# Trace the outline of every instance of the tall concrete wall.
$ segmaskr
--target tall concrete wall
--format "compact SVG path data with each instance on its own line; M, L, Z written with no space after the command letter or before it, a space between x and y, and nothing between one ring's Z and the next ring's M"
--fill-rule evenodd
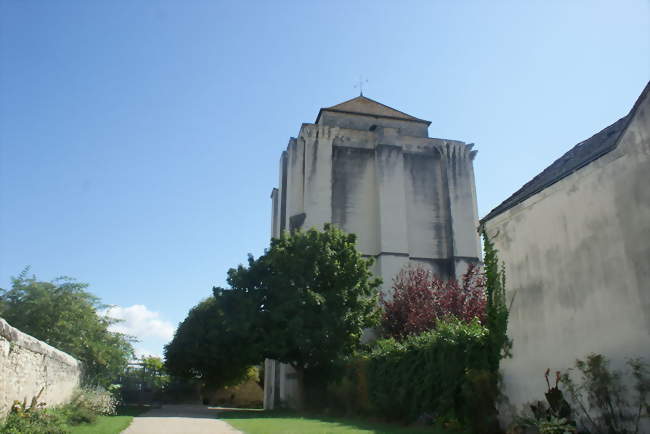
M22 401L26 399L28 403L44 388L39 401L51 406L65 403L71 396L75 388L79 386L81 375L81 363L69 355L50 346L16 329L0 318L0 418L4 417L9 411L14 400Z
M614 368L622 368L626 358L642 356L650 360L650 151L650 102L642 101L615 149L530 198L486 222L487 233L493 237L501 260L505 261L508 297L515 297L510 315L509 332L514 341L513 358L503 361L505 391L511 403L518 408L529 401L542 399L546 386L543 375L546 369L565 370L573 365L576 358L583 358L590 353L600 353L610 358Z

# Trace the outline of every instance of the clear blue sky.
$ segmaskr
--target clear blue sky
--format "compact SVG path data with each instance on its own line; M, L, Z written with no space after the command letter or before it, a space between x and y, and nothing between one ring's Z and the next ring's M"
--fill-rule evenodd
M368 78L365 95L415 116L431 120L430 136L474 142L479 152L475 164L480 216L485 214L569 148L626 114L650 76L650 11L648 1L358 1L46 1L0 0L0 288L27 265L43 280L66 274L91 284L90 290L130 314L128 326L142 338L140 350L160 353L171 322L174 327L199 300L210 295L212 285L224 285L227 269L264 250L269 238L271 188L276 186L278 156L302 122L313 122L320 107L334 105L358 94L353 86L360 73ZM146 333L160 326L167 331Z

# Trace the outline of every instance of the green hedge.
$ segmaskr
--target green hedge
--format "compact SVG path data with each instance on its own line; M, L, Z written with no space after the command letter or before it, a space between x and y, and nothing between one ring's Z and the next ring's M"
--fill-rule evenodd
M468 324L452 319L438 324L437 329L398 342L393 339L379 340L374 346L365 365L367 372L368 398L373 411L390 419L412 421L424 415L437 419L456 419L473 425L474 414L491 413L478 407L487 405L490 409L494 407L492 393L485 390L491 384L487 346L489 331L476 321Z

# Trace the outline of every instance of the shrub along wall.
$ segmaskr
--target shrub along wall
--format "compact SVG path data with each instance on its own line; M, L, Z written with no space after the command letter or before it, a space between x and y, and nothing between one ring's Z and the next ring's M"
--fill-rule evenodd
M347 365L345 377L328 387L329 403L334 408L337 403L348 403L348 408L341 409L349 413L373 414L397 421L412 422L423 417L432 420L456 420L472 427L490 427L496 422L494 401L497 393L493 376L489 368L488 343L488 330L477 321L467 324L454 320L438 323L437 329L407 338L400 342L393 339L380 340L374 344L372 352Z
M79 386L81 374L81 363L69 355L50 346L16 329L0 318L0 419L4 418L9 411L14 400L22 401L26 399L27 403L44 388L39 400L50 406L64 403L69 400L74 390Z
M480 386L476 383L481 377L480 372L488 372L487 340L488 330L476 321L470 324L465 324L458 321L439 323L438 329L410 337L401 342L390 339L377 342L368 362L368 386L369 402L379 413L398 420L412 421L423 415L463 420L475 409L468 408L476 406L470 392Z

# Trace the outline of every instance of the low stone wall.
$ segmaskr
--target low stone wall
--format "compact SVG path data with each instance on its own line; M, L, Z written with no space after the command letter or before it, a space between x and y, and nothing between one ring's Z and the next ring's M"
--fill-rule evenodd
M44 402L49 406L65 403L70 397L74 389L79 386L81 374L81 363L69 355L38 340L9 325L6 321L0 318L0 418L4 417L9 411L14 400L27 400L28 402L44 388L39 401Z

